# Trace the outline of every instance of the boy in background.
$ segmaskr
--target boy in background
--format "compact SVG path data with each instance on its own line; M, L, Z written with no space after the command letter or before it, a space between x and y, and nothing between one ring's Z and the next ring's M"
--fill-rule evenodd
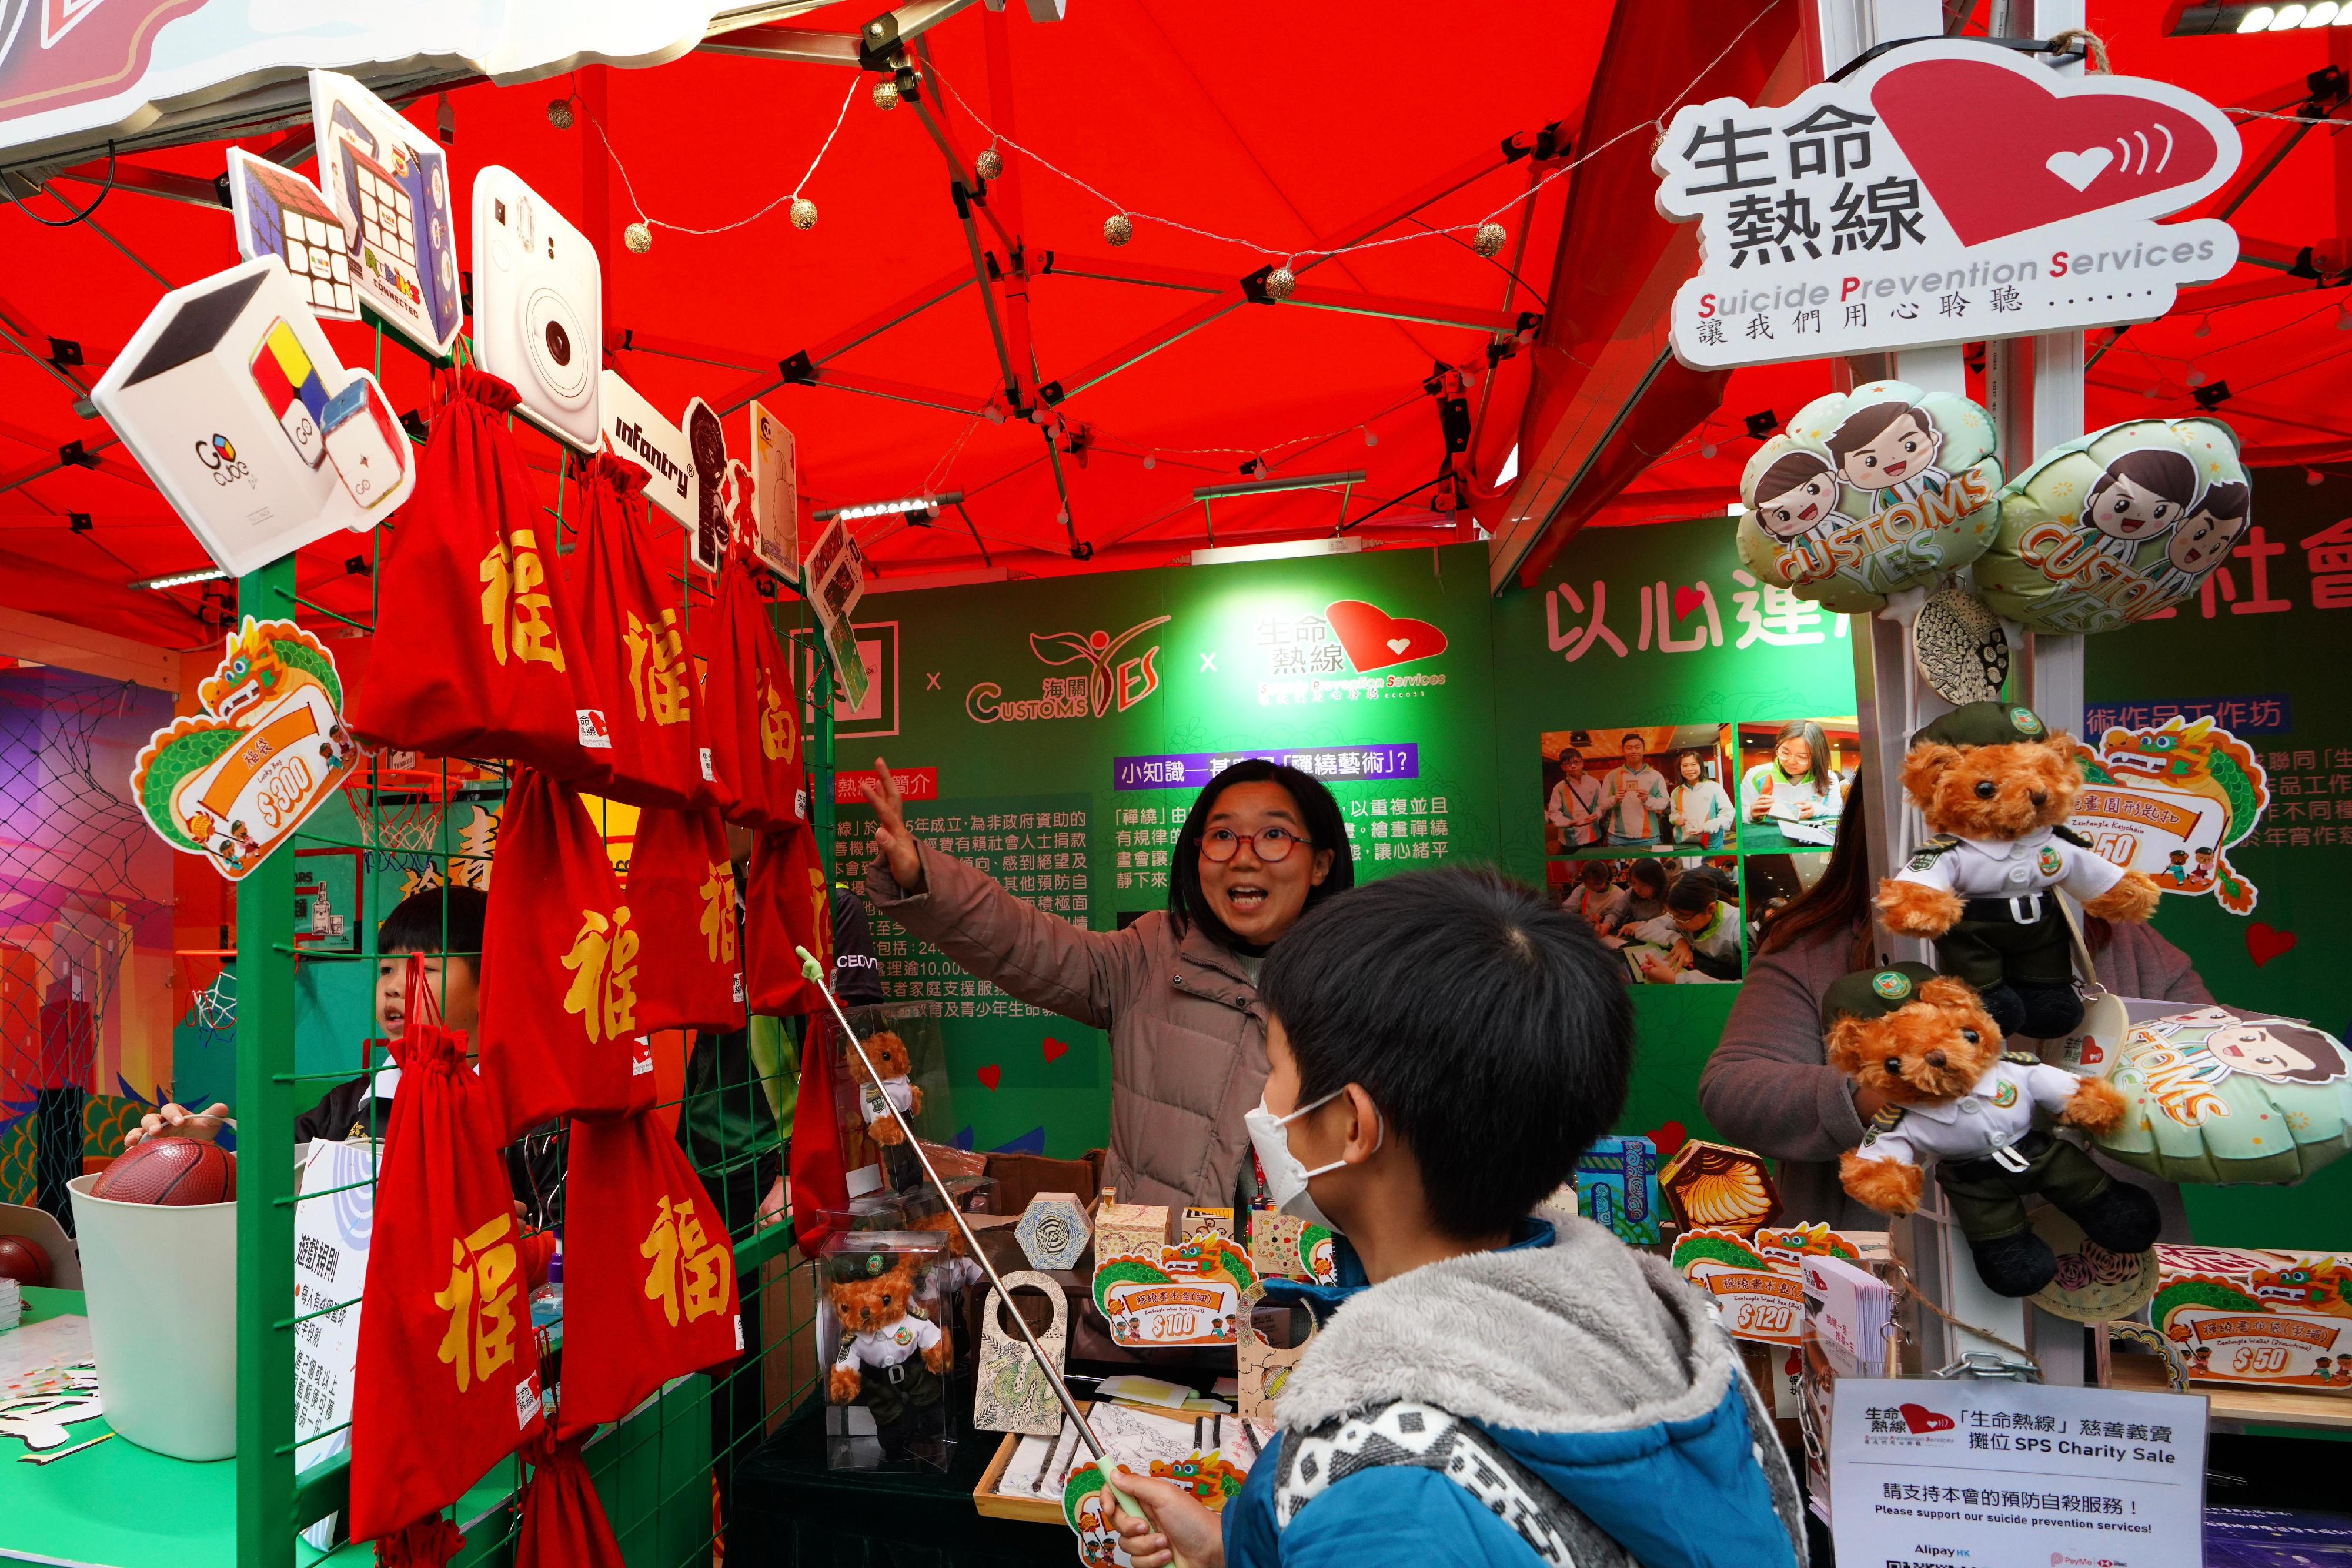
M1275 1202L1339 1233L1336 1286L1267 1281L1270 1300L1315 1302L1321 1326L1279 1396L1280 1429L1219 1521L1183 1485L1123 1472L1117 1482L1150 1517L1106 1507L1137 1568L1164 1568L1178 1552L1197 1568L1338 1564L1436 1568L1571 1561L1583 1568L1784 1568L1803 1560L1803 1530L1793 1478L1770 1421L1709 1308L1663 1260L1630 1250L1589 1220L1534 1214L1622 1108L1633 1051L1632 1005L1616 959L1579 919L1492 873L1450 870L1404 874L1360 887L1312 912L1269 954L1262 980L1271 1071L1250 1133Z

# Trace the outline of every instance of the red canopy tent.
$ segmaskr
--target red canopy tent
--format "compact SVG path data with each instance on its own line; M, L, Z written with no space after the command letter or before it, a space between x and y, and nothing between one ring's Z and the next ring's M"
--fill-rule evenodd
M1342 523L1337 486L1196 504L1196 486L1362 471L1344 497L1349 529L1381 545L1454 540L1519 519L1524 571L1551 558L1579 527L1706 515L1733 498L1752 414L1785 415L1830 384L1825 364L1704 376L1655 362L1657 276L1686 241L1651 208L1654 125L1686 97L1794 89L1797 7L1790 1L1646 0L1643 5L1249 8L1223 0L1110 6L1081 3L1057 26L972 8L929 33L926 91L945 150L910 105L884 112L867 96L880 76L755 54L775 39L753 28L656 69L593 68L524 87L461 86L409 106L420 125L446 125L459 189L487 162L511 166L606 245L607 361L666 411L706 397L743 442L742 402L757 394L797 433L805 505L821 507L959 490L966 499L924 526L870 517L856 529L886 579L1000 568L1028 574L1160 564L1214 543L1314 537ZM201 549L106 428L76 406L159 296L235 260L227 214L123 187L76 226L47 195L0 214L12 255L0 301L0 593L6 603L169 647L208 642L200 585L151 592L127 583L205 564ZM2339 127L2245 118L2249 192L2233 212L2248 261L2219 287L2186 293L2172 318L2092 344L2091 422L2187 411L2216 382L2254 462L2321 465L2352 459L2352 426L2340 420L2347 162ZM2352 28L2173 39L2168 7L2107 2L2090 13L2117 70L2186 82L2225 107L2322 116L2341 111ZM302 552L302 593L327 606L364 608L356 540L331 539ZM222 168L225 142L126 153L156 186L198 193ZM1005 167L965 224L950 180L993 141ZM425 402L423 363L387 344L382 373L396 408ZM79 206L100 192L104 159L51 184ZM1278 304L1245 279L1288 260L1299 287ZM1493 214L1508 232L1500 255L1482 259L1465 228ZM848 36L860 16L827 6L790 24ZM375 362L373 333L334 328L347 362ZM777 200L799 188L821 214L803 233ZM523 437L555 500L556 449ZM621 231L654 220L651 250L632 255ZM1115 248L1103 225L1124 211L1135 237ZM261 152L285 133L261 127L237 143ZM1001 360L983 288L1008 344Z

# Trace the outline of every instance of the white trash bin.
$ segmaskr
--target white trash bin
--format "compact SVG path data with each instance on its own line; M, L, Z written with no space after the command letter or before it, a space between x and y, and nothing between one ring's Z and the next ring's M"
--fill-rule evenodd
M90 1189L99 1177L92 1174L70 1181L85 1296L105 1417L118 1435L145 1448L189 1461L229 1459L236 1455L236 1202L179 1206L121 1203L94 1197Z

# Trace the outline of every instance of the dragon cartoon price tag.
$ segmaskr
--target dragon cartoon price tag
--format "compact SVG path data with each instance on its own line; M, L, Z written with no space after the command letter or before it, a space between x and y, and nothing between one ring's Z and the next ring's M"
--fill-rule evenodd
M356 766L359 750L341 716L343 688L332 654L320 640L289 621L258 622L247 615L213 674L197 687L203 711L156 732L138 756L131 779L132 794L152 831L176 852L207 857L225 879L239 881L289 839L300 823L341 785Z
M1246 1253L1213 1232L1155 1249L1151 1254L1099 1256L1092 1282L1095 1303L1111 1327L1113 1342L1130 1348L1234 1344L1242 1318L1244 1293L1259 1282Z

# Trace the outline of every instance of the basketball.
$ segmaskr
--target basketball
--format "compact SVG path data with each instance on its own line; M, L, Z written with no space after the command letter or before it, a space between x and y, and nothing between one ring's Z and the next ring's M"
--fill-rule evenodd
M210 1142L163 1134L146 1140L113 1160L92 1186L91 1195L114 1202L178 1206L209 1204L233 1200L236 1191L235 1157Z
M48 1285L51 1276L49 1260L42 1249L28 1239L17 1236L0 1236L0 1278L12 1280L21 1285L38 1287Z

